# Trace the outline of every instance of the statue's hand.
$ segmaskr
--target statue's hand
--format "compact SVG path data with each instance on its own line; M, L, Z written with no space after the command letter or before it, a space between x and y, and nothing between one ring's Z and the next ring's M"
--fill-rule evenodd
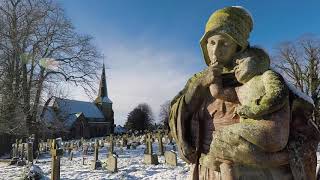
M203 95L206 91L209 86L214 82L215 78L216 77L220 76L222 72L222 68L220 65L216 64L211 66L210 66L200 73L199 74L199 75L195 77L195 80L190 83L187 90L185 94L185 103L189 105L191 111L193 112L195 110L192 108L197 108L202 101Z
M203 75L201 79L201 85L204 87L209 87L218 77L219 79L221 75L223 70L223 66L220 65L216 63L216 64L211 65L206 69L203 71Z
M242 117L251 118L252 118L256 115L255 114L251 109L249 106L244 105L242 106L238 106L236 109L237 114Z

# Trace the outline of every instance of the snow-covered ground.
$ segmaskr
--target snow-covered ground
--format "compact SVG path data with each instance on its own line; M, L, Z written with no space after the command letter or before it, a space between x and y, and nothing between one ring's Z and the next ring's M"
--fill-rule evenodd
M93 158L93 154L89 154L85 161L85 165L82 165L82 153L79 151L75 153L72 161L68 160L68 156L64 155L61 159L61 179L71 180L72 179L97 180L116 179L128 179L132 180L137 179L179 179L183 180L187 179L190 166L178 158L178 167L173 167L165 164L163 156L159 156L159 165L145 165L143 162L143 154L145 147L143 144L134 149L128 149L124 148L122 152L119 147L115 147L115 151L118 155L118 173L111 173L106 170L101 169L99 170L92 170L91 165ZM9 180L21 179L25 175L26 167L8 166L7 163L0 162L0 179ZM51 171L51 159L49 154L46 154L40 158L36 164L43 170L45 176L49 179ZM107 155L107 150L105 146L99 150L99 160L105 162ZM154 146L154 152L158 152L156 143ZM172 148L168 146L167 148Z
M114 173L111 173L104 169L94 170L90 167L93 159L93 153L89 153L85 161L85 165L82 165L82 153L74 151L74 157L72 161L68 160L67 152L61 159L61 179L68 180L82 179L87 180L105 180L109 179L120 180L150 179L173 180L185 180L188 176L190 166L178 157L178 167L173 167L165 164L163 156L159 156L159 165L145 165L143 162L143 154L145 147L143 144L134 149L125 149L121 150L119 147L115 147L115 151L118 155L118 172ZM22 179L26 173L27 169L26 167L10 166L5 162L0 162L0 180L17 180ZM43 171L46 179L50 179L51 167L51 158L49 154L45 154L37 161L36 165L40 167ZM107 148L104 147L99 150L99 158L104 164L107 157ZM153 145L154 152L158 152L156 142ZM317 151L318 163L318 167L320 162L320 153ZM167 145L166 148L170 150L173 148Z

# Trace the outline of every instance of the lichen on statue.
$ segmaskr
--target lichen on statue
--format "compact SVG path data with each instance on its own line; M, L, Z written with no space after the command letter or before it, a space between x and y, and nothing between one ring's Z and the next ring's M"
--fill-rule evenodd
M300 177L307 179L315 179L315 170L310 162L314 162L315 156L314 145L318 142L318 138L314 138L317 129L313 127L313 131L308 134L303 131L311 126L308 122L313 106L295 96L293 92L289 91L280 74L269 69L269 59L266 53L260 49L251 47L247 41L253 25L252 18L245 9L237 7L228 7L216 11L209 19L205 29L205 33L200 42L205 62L209 66L190 78L182 91L171 101L169 122L171 133L177 142L180 157L189 163L193 164L191 174L192 179L218 179L227 177L231 179L289 179ZM291 169L304 169L301 173L292 173ZM314 140L309 143L304 140L299 141L295 139L306 139L306 137ZM307 111L301 107L309 107ZM295 115L290 120L290 114ZM305 103L309 105L300 105Z
M289 123L290 119L289 104L289 92L281 76L269 69L270 60L267 54L262 50L258 48L249 48L238 57L236 57L235 76L238 81L244 85L235 88L234 92L238 98L240 103L236 111L240 118L240 123L233 124L223 128L215 133L214 139L211 143L210 150L207 162L214 162L213 157L221 159L227 159L231 162L236 163L241 163L249 166L260 167L272 167L273 165L288 164L288 154L286 150L283 150L287 143L289 135ZM222 91L213 95L214 98L224 98ZM210 93L215 89L210 87ZM276 154L270 154L270 152L279 152ZM222 155L221 150L225 151ZM222 90L224 88L217 88Z

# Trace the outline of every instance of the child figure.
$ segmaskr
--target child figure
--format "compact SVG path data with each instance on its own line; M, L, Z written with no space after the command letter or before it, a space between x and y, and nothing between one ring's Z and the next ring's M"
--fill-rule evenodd
M239 56L236 60L236 65L234 69L236 79L243 85L233 89L234 93L238 98L240 105L236 110L236 114L240 115L240 123L233 124L215 132L210 148L210 158L203 160L213 164L218 159L228 159L233 163L239 163L254 166L262 163L267 167L272 167L273 164L288 164L288 155L285 150L281 151L286 146L289 135L289 122L290 118L289 103L289 91L282 77L273 71L269 70L270 60L268 56L262 49L250 47ZM230 89L223 90L221 81L217 78L214 84L210 85L210 91L213 97L227 100L229 97L224 97L225 91L230 91ZM278 156L274 155L278 152Z

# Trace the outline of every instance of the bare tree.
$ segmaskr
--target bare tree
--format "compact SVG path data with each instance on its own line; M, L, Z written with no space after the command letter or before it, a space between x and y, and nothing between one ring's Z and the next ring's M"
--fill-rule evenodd
M170 105L170 101L166 101L165 103L160 106L160 110L159 115L160 121L164 128L164 129L168 130L169 128L169 119Z
M320 86L320 39L315 36L310 35L308 36L302 36L299 40L292 42L287 42L280 44L274 57L275 67L281 71L295 86L297 88L303 92L308 95L313 99L316 109L315 115L316 119L316 123L319 125L319 115Z
M96 73L99 66L98 60L102 57L92 44L92 39L90 36L77 33L69 19L65 17L63 9L53 1L49 0L3 0L0 4L0 55L1 59L0 70L0 82L3 86L2 91L0 93L1 97L3 122L7 122L21 112L24 117L12 124L23 123L22 119L25 119L30 134L35 132L34 126L37 122L37 117L38 109L44 94L44 88L50 86L50 84L64 81L77 84L89 92L97 78ZM10 126L9 129L14 128Z

